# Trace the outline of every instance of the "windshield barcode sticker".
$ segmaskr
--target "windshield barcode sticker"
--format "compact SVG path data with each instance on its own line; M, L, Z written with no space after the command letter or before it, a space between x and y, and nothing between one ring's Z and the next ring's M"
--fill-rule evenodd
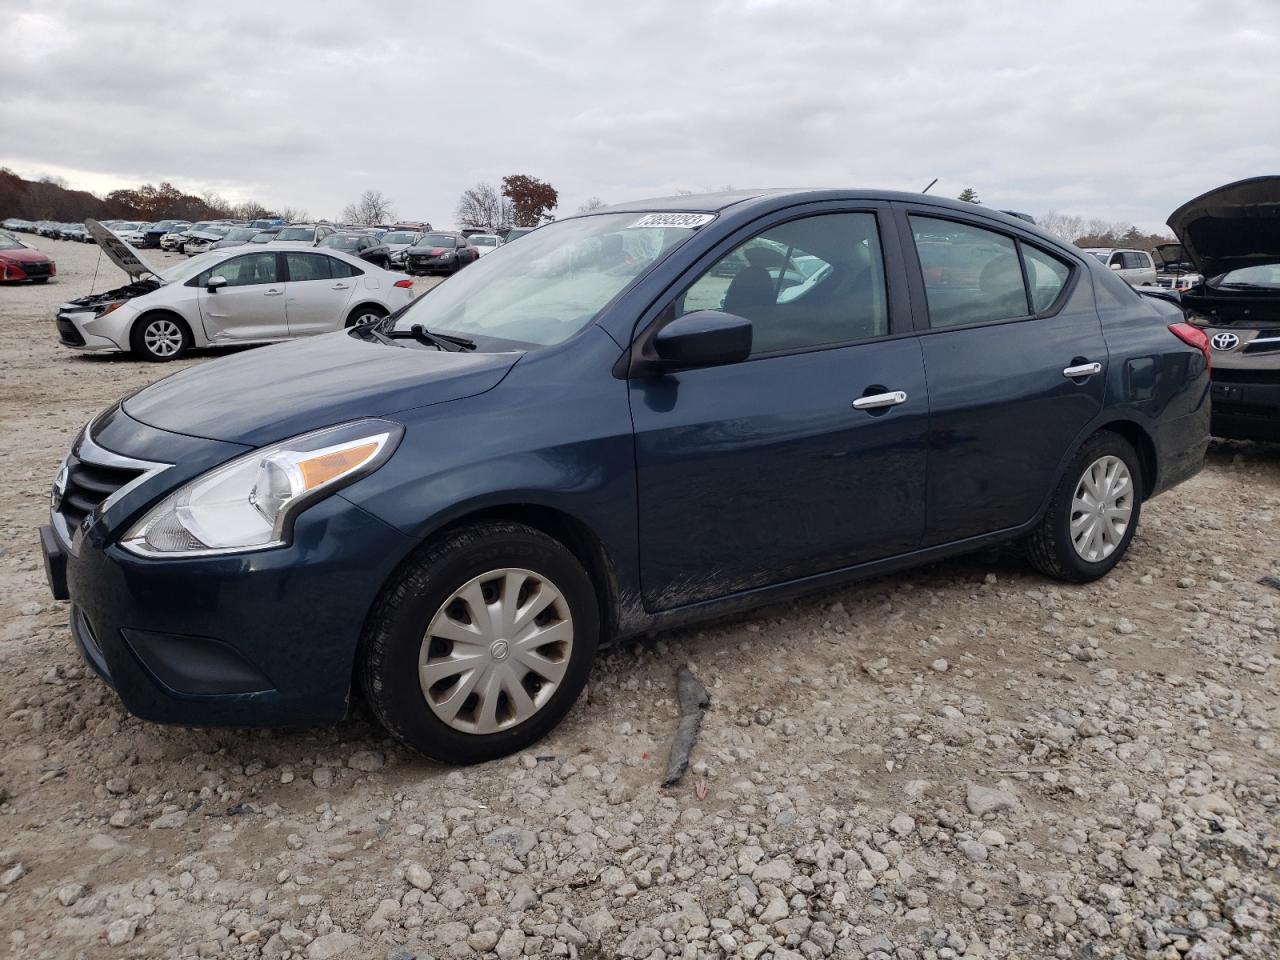
M628 226L628 229L637 228L654 228L669 227L694 229L710 222L714 219L714 214L698 213L652 213L644 216Z

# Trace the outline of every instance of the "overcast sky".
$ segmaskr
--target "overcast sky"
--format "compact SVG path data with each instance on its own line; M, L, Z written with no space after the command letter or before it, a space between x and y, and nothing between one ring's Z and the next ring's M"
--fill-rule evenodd
M917 190L938 176L934 191L952 196L972 185L984 203L1041 214L1049 209L1158 227L1178 204L1207 189L1246 176L1280 172L1280 0L1165 0L1159 3L913 0L754 0L610 2L404 3L260 0L211 4L92 1L0 6L0 163L24 175L53 174L95 192L167 179L184 189L334 216L366 187L384 190L401 217L451 224L458 194L468 185L521 171L549 181L560 190L562 216L594 194L608 203L720 186L865 186Z

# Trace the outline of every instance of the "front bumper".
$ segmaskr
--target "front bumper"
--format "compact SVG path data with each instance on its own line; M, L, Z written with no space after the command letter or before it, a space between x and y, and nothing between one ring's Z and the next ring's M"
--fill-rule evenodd
M414 542L336 494L318 503L299 517L290 546L222 557L159 560L135 556L116 545L117 538L160 496L227 456L233 445L178 437L137 423L117 412L111 429L96 436L105 448L104 434L135 437L127 456L157 460L167 446L171 454L205 445L190 462L158 471L118 501L96 511L68 536L65 525L41 528L41 540L53 595L71 600L71 633L87 664L116 690L128 711L147 720L188 725L279 725L340 719L347 709L354 658L367 614L383 584Z
M116 339L91 325L98 318L93 310L71 310L63 309L56 315L55 328L60 342L63 346L86 351L109 350L127 350L128 346L122 346ZM115 327L130 314L121 314L118 310L108 316L114 316L115 320L103 325ZM123 330L127 331L129 325L127 321L123 326Z

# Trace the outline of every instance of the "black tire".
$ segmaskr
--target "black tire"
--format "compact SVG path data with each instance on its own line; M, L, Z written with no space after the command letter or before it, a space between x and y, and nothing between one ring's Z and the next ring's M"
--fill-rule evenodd
M1054 491L1050 504L1039 526L1027 540L1027 554L1032 565L1046 576L1072 583L1086 583L1102 578L1124 557L1138 527L1145 481L1139 457L1131 444L1120 435L1102 430L1085 442L1071 461ZM1071 536L1072 504L1075 493L1087 469L1107 455L1123 461L1132 479L1133 489L1130 495L1131 514L1122 538L1110 554L1097 561L1089 561L1077 551Z
M48 277L40 277L31 279L34 284L44 284L48 282L50 278Z
M387 311L381 307L371 304L365 304L357 307L351 311L345 322L345 328L351 328L366 318L377 317L382 318L388 315Z
M428 546L396 574L381 595L365 628L356 670L368 704L383 726L403 744L437 762L459 765L489 761L523 749L541 739L568 713L586 684L598 645L600 617L596 595L588 575L567 547L534 528L511 522L489 522L457 529ZM472 579L499 568L527 569L553 583L568 604L573 624L573 638L564 675L547 702L528 719L505 730L487 734L468 733L451 727L432 711L418 681L418 657L429 623L453 593Z
M149 313L135 321L130 332L131 353L140 358L152 362L167 362L179 359L189 351L193 343L191 331L185 321L178 315L166 312ZM148 333L162 324L167 324L177 329L179 340L172 352L155 349L148 343Z

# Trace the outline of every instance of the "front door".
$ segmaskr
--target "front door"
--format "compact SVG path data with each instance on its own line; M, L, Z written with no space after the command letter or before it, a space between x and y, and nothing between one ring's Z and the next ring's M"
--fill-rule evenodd
M277 253L273 251L247 254L232 258L202 273L197 280L199 291L198 298L201 320L208 338L213 343L247 340L282 338L288 334L285 310L285 285L280 275ZM207 290L207 280L213 276L224 277L227 284L213 291Z
M909 551L918 544L924 527L925 437L929 407L920 344L912 334L894 336L908 321L896 268L887 276L875 211L849 211L796 218L770 226L720 257L666 307L646 336L673 318L701 309L723 309L753 323L753 353L746 362L630 380L637 463L641 579L645 606L653 612L799 578Z
M1087 268L998 225L920 209L903 216L902 231L912 238L920 269L914 278L926 328L920 337L930 389L930 445L926 545L949 543L1018 526L1032 519L1047 497L1060 465L1102 406L1108 357Z

